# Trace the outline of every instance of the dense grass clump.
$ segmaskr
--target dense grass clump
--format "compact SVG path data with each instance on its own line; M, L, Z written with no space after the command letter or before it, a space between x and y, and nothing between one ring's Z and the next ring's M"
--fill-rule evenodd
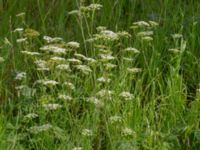
M111 0L91 1L87 0L73 1L62 0L58 1L38 0L30 1L2 0L0 7L0 20L1 24L0 33L0 108L0 149L5 150L9 149L18 150L24 149L37 150L144 150L180 150L184 149L198 150L200 146L200 130L199 126L200 116L200 91L199 82L200 78L199 25L199 10L200 2L196 1L169 0L157 1L147 0L143 1L135 0L123 0L119 1Z

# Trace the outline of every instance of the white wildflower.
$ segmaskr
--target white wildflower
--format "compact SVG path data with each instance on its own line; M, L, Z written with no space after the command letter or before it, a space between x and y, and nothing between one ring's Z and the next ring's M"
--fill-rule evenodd
M176 54L182 52L180 50L175 48L170 48L172 49L168 49L168 51L173 53Z
M147 22L143 21L137 21L139 22L134 22L133 24L134 26L143 27L149 27L150 26Z
M103 107L104 105L104 103L97 98L95 97L91 97L86 100L86 101L91 103L95 105L95 106L99 108L99 107Z
M124 57L122 58L124 61L131 62L135 59L131 58Z
M126 137L129 136L134 136L135 134L135 133L132 129L125 127L127 128L122 129L122 135Z
M75 53L74 56L80 59L86 60L87 58L87 57L81 54Z
M34 61L34 63L38 66L36 67L42 68L46 68L47 66L47 62L44 60L39 59L39 60Z
M52 86L50 85L54 86L60 83L56 82L58 81L52 80L45 80L41 79L43 80L38 80L34 83L37 84L41 84L47 86Z
M172 34L172 37L175 39L179 39L183 37L183 35L181 34Z
M107 71L108 70L118 67L117 66L117 65L111 63L108 63L104 64L104 65Z
M126 38L130 38L132 36L126 31L121 31L117 32L117 34L119 37Z
M75 147L71 150L83 150L83 148L81 147Z
M97 60L96 60L92 58L88 58L87 56L86 60L88 63L88 64L92 65L97 63Z
M142 72L142 69L140 68L127 68L128 73L134 73L132 74Z
M20 91L21 90L25 89L29 86L25 85L19 85L21 86L16 86L15 89Z
M118 116L111 116L109 119L109 120L111 124L120 123L122 122L122 117Z
M60 84L56 81L52 80L44 80L42 84L47 86L50 85L55 85Z
M140 53L141 52L137 49L132 47L129 47L123 50L127 52L132 52L136 54Z
M93 3L95 4L91 4L87 7L90 8L92 10L100 10L103 6L101 4L97 4Z
M132 94L129 92L123 91L125 92L121 92L119 95L119 97L120 97L127 101L133 99L133 94Z
M44 36L43 39L48 43L54 43L58 42L63 41L63 39L59 37L55 37L53 38L49 36Z
M26 78L26 72L21 72L17 73L17 74L15 78L15 80L22 80Z
M50 68L44 67L40 68L35 69L38 71L50 71Z
M43 124L45 125L38 126L34 126L29 128L29 132L34 133L32 134L36 134L47 131L51 129L52 129L53 126L50 124Z
M63 105L52 103L54 104L49 103L51 104L43 104L44 109L47 110L56 110L63 107L61 106Z
M97 40L99 39L97 37L93 37L93 38L86 39L85 42L92 43Z
M72 58L66 60L70 63L79 65L83 63L78 59Z
M67 13L70 15L79 14L80 13L79 10L73 10Z
M60 94L59 96L58 94L58 98L62 100L71 101L73 98L70 96L64 94Z
M108 61L116 59L115 58L115 57L109 54L99 54L99 55L101 59L101 61Z
M146 37L142 37L142 41L146 41L147 42L153 41L153 38L149 36L144 36Z
M112 31L108 30L104 30L100 32L101 37L105 40L109 40L113 41L118 39L118 35Z
M137 32L137 36L141 37L150 36L154 34L153 31L143 31L138 33Z
M62 70L66 71L71 72L70 66L67 64L60 64L56 66L56 69Z
M74 84L73 84L69 82L64 82L63 85L67 86L69 89L74 90L75 88Z
M25 12L22 12L18 14L17 13L16 17L24 17L25 16Z
M91 137L93 135L93 131L89 129L83 129L82 131L82 135L87 137Z
M24 51L21 51L21 53L26 55L33 56L39 56L41 54L37 52Z
M61 48L53 45L47 45L40 48L40 50L47 52L51 52L57 54L65 54L66 53L66 49L65 48Z
M30 113L26 115L23 117L26 119L33 119L38 117L38 114L32 113Z
M52 57L49 59L56 62L60 62L65 61L65 58L56 56Z
M18 43L22 43L27 41L27 38L19 38L21 39L17 39L16 42Z
M82 72L87 75L88 74L92 72L92 71L89 66L85 65L76 65L76 68Z
M20 33L24 31L24 28L17 28L12 32L16 32Z
M96 95L101 98L106 98L110 99L112 97L113 93L113 91L103 89L99 91Z
M103 26L99 26L96 28L97 32L105 31L107 28L108 27Z
M72 42L68 42L67 45L68 47L76 49L80 47L80 44L78 42L70 41Z
M111 81L111 79L109 78L101 77L97 79L98 82L103 83L110 83Z
M149 21L149 23L151 27L155 27L159 26L159 23L158 23L154 21Z

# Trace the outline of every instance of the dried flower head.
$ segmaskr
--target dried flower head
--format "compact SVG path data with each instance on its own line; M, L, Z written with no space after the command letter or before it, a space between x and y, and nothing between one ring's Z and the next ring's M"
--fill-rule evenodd
M26 30L25 28L24 35L25 37L30 38L35 38L41 35L40 34L38 31L37 31L33 29L27 28Z

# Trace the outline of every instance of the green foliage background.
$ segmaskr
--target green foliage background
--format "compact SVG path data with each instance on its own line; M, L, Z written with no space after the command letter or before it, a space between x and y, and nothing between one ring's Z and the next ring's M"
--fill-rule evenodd
M200 83L200 4L199 0L96 0L98 1L86 0L84 5L88 5L93 2L102 4L103 8L95 16L94 21L90 26L90 32L85 25L80 25L74 16L68 14L71 10L78 9L79 0L0 0L0 56L4 57L5 61L0 67L0 99L1 103L0 124L0 149L58 149L71 149L77 143L85 146L87 150L91 146L95 150L95 146L98 145L98 149L117 149L121 150L126 149L158 149L162 150L173 149L185 149L198 150L200 146L200 131L199 126L200 100L200 96L197 91ZM135 129L139 133L139 146L136 146L132 139L123 139L119 142L114 137L110 138L109 132L117 137L113 127L108 131L105 126L99 123L102 128L106 133L100 133L105 134L106 138L99 134L92 142L80 138L80 143L77 142L79 137L74 130L71 132L72 136L67 136L68 145L62 141L54 141L48 134L40 135L47 140L42 140L37 137L29 137L33 142L24 141L18 144L18 126L23 113L18 115L17 111L28 103L20 100L15 96L14 89L16 83L12 80L14 75L13 70L27 68L31 71L30 65L25 63L19 53L20 48L15 45L16 38L11 31L21 26L37 30L41 35L56 36L62 37L66 41L77 41L84 45L83 36L81 26L86 39L89 38L90 33L96 33L96 26L105 26L113 31L120 31L125 30L130 31L129 27L136 21L142 20L146 21L153 20L161 24L158 28L151 48L155 51L155 55L150 52L145 53L146 62L150 63L148 67L145 63L143 57L138 57L136 65L150 70L143 73L140 80L134 84L139 86L136 93L142 97L142 104L133 110L139 116L133 119L127 117L127 123ZM181 57L179 66L175 68L168 52L168 48L173 48L174 44L170 36L175 33L182 34L184 39L187 43L186 51ZM142 123L145 119L149 120L149 126L159 134L154 133L156 138L155 142L150 135L147 139L142 133L147 123ZM92 115L95 109L89 111L87 115L82 118L86 122L94 121L98 125L96 118L100 119L105 118L100 115ZM15 16L22 12L26 12L25 19L26 23L24 23ZM80 48L79 52L85 55L90 48L90 46ZM6 38L12 43L14 43L12 48L7 45L5 47ZM53 117L55 122L60 118L59 112ZM117 81L112 84L113 90L118 88ZM118 112L117 108L110 106L111 112ZM129 44L140 46L134 39ZM66 126L71 127L70 121L65 120ZM41 46L40 38L35 47ZM155 106L164 107L157 111ZM145 50L149 50L149 47L141 46ZM79 124L73 129L76 130L81 123L77 121ZM93 88L89 85L85 85L89 89ZM154 115L158 115L156 119L154 121ZM127 106L127 110L132 109ZM145 138L145 142L140 142ZM102 142L98 138L103 139Z

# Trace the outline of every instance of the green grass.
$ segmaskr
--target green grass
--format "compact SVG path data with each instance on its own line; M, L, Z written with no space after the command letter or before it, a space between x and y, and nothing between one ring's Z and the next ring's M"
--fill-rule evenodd
M77 0L72 1L64 0L57 1L41 0L0 0L0 107L0 150L21 150L25 149L36 150L80 150L141 150L198 150L200 146L200 130L199 125L200 115L200 65L199 38L200 32L199 25L200 21L199 10L200 2L191 0L176 0L143 0L85 0L85 3L81 3ZM88 10L90 3L97 3L103 6L98 10ZM143 21L149 25L133 29L133 22ZM48 43L43 36L58 37L62 38L56 41ZM81 14L70 14L72 10L81 10ZM24 28L22 32L12 32L17 28ZM149 21L157 22L158 26L152 26ZM130 47L135 48L130 52L125 51ZM106 26L107 30L97 27ZM25 15L16 15L25 11ZM37 69L50 69L47 71L42 71ZM36 52L32 57L29 52ZM58 50L66 52L58 54ZM76 41L74 44L69 41ZM150 34L149 36L140 34ZM56 60L51 59L56 56ZM177 35L181 37L172 37Z

